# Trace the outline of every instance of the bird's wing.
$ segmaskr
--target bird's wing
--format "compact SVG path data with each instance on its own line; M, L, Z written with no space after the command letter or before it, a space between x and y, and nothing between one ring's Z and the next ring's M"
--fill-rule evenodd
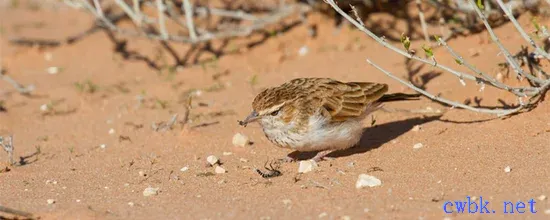
M332 80L318 84L317 91L323 99L322 106L331 117L331 121L335 122L344 121L350 118L362 116L361 115L366 111L368 106L384 95L388 90L387 84L364 82L355 82L345 83Z

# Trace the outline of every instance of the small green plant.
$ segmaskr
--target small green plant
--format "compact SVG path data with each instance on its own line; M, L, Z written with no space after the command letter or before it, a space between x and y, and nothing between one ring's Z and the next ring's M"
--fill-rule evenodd
M99 86L91 81L92 80L87 80L83 82L77 82L74 84L76 88L79 92L85 93L89 93L91 94L97 92L99 88Z

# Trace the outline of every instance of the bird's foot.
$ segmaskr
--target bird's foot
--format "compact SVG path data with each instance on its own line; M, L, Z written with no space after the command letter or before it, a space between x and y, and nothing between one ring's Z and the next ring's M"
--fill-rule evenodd
M278 160L278 162L283 163L289 163L296 162L297 160L297 159L288 155L284 158L282 158Z
M320 162L322 160L330 160L335 159L331 157L327 157L327 155L333 152L335 150L325 150L327 151L322 151L318 152L316 156L311 159L316 162Z

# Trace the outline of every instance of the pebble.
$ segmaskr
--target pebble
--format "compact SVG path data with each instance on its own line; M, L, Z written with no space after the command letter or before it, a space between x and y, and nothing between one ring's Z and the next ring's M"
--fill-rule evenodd
M309 48L307 46L303 46L299 49L298 53L300 56L304 56L307 55L308 51L309 53Z
M40 106L40 110L44 112L48 111L49 109L48 105L46 104L44 104Z
M298 171L300 173L307 173L312 171L319 166L317 164L314 160L308 160L306 161L300 161Z
M507 173L511 172L511 167L509 166L507 166L504 168L504 172Z
M53 67L48 67L47 70L48 73L52 75L54 75L58 73L59 71L59 67L51 66Z
M419 125L415 125L411 130L415 132L417 132L421 130L421 126Z
M143 192L143 196L144 196L148 197L146 196L158 195L158 192L159 188L157 188L147 187Z
M107 132L111 135L115 133L115 130L112 128Z
M50 205L55 203L56 201L53 199L47 199L47 204L49 204Z
M413 145L413 149L419 149L423 147L423 144L421 143L415 143L417 144Z
M106 144L102 144L101 143L100 148L105 149L106 148Z
M245 163L248 162L248 160L244 158L241 158L239 159L240 161L241 162Z
M323 218L329 215L325 212L323 212L319 214L318 217L319 218Z
M380 180L377 178L376 177L365 174L360 174L356 183L356 188L358 189L366 187L372 187L379 186L382 184L381 180Z
M232 142L234 146L245 147L249 142L249 138L247 136L240 133L238 133L233 136Z
M544 211L545 214L550 215L550 209L548 209Z
M215 171L215 173L222 174L222 173L226 173L226 170L224 168L220 166L216 166Z
M134 206L135 204L132 202L128 202L129 207L130 206Z
M349 216L343 216L339 219L344 220L351 220L351 217Z
M79 203L82 201L80 199L76 199L76 202Z
M223 152L224 157L225 156L229 156L233 154L232 152Z
M185 172L185 171L189 170L189 167L186 166L180 169L181 172Z
M542 201L546 200L547 197L545 195L541 195L538 197L536 198L540 201Z
M206 158L206 159L209 164L213 166L214 165L219 163L219 159L215 156L213 155L211 155Z
M139 176L144 176L142 177L146 176L145 172L144 171L140 171L138 172Z
M281 201L283 202L283 204L285 205L289 205L293 202L289 199L285 199Z

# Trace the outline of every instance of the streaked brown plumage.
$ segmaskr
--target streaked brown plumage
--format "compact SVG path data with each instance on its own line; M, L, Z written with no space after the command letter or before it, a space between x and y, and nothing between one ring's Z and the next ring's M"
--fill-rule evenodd
M327 78L297 78L279 86L266 89L257 95L252 103L253 111L244 121L239 123L244 126L255 120L259 121L267 138L273 143L280 147L293 149L297 151L320 151L314 158L317 162L332 151L344 149L354 146L360 139L363 127L361 121L372 112L377 110L382 102L416 99L420 94L405 94L401 93L387 94L388 88L386 84L366 82L350 82L346 83Z

